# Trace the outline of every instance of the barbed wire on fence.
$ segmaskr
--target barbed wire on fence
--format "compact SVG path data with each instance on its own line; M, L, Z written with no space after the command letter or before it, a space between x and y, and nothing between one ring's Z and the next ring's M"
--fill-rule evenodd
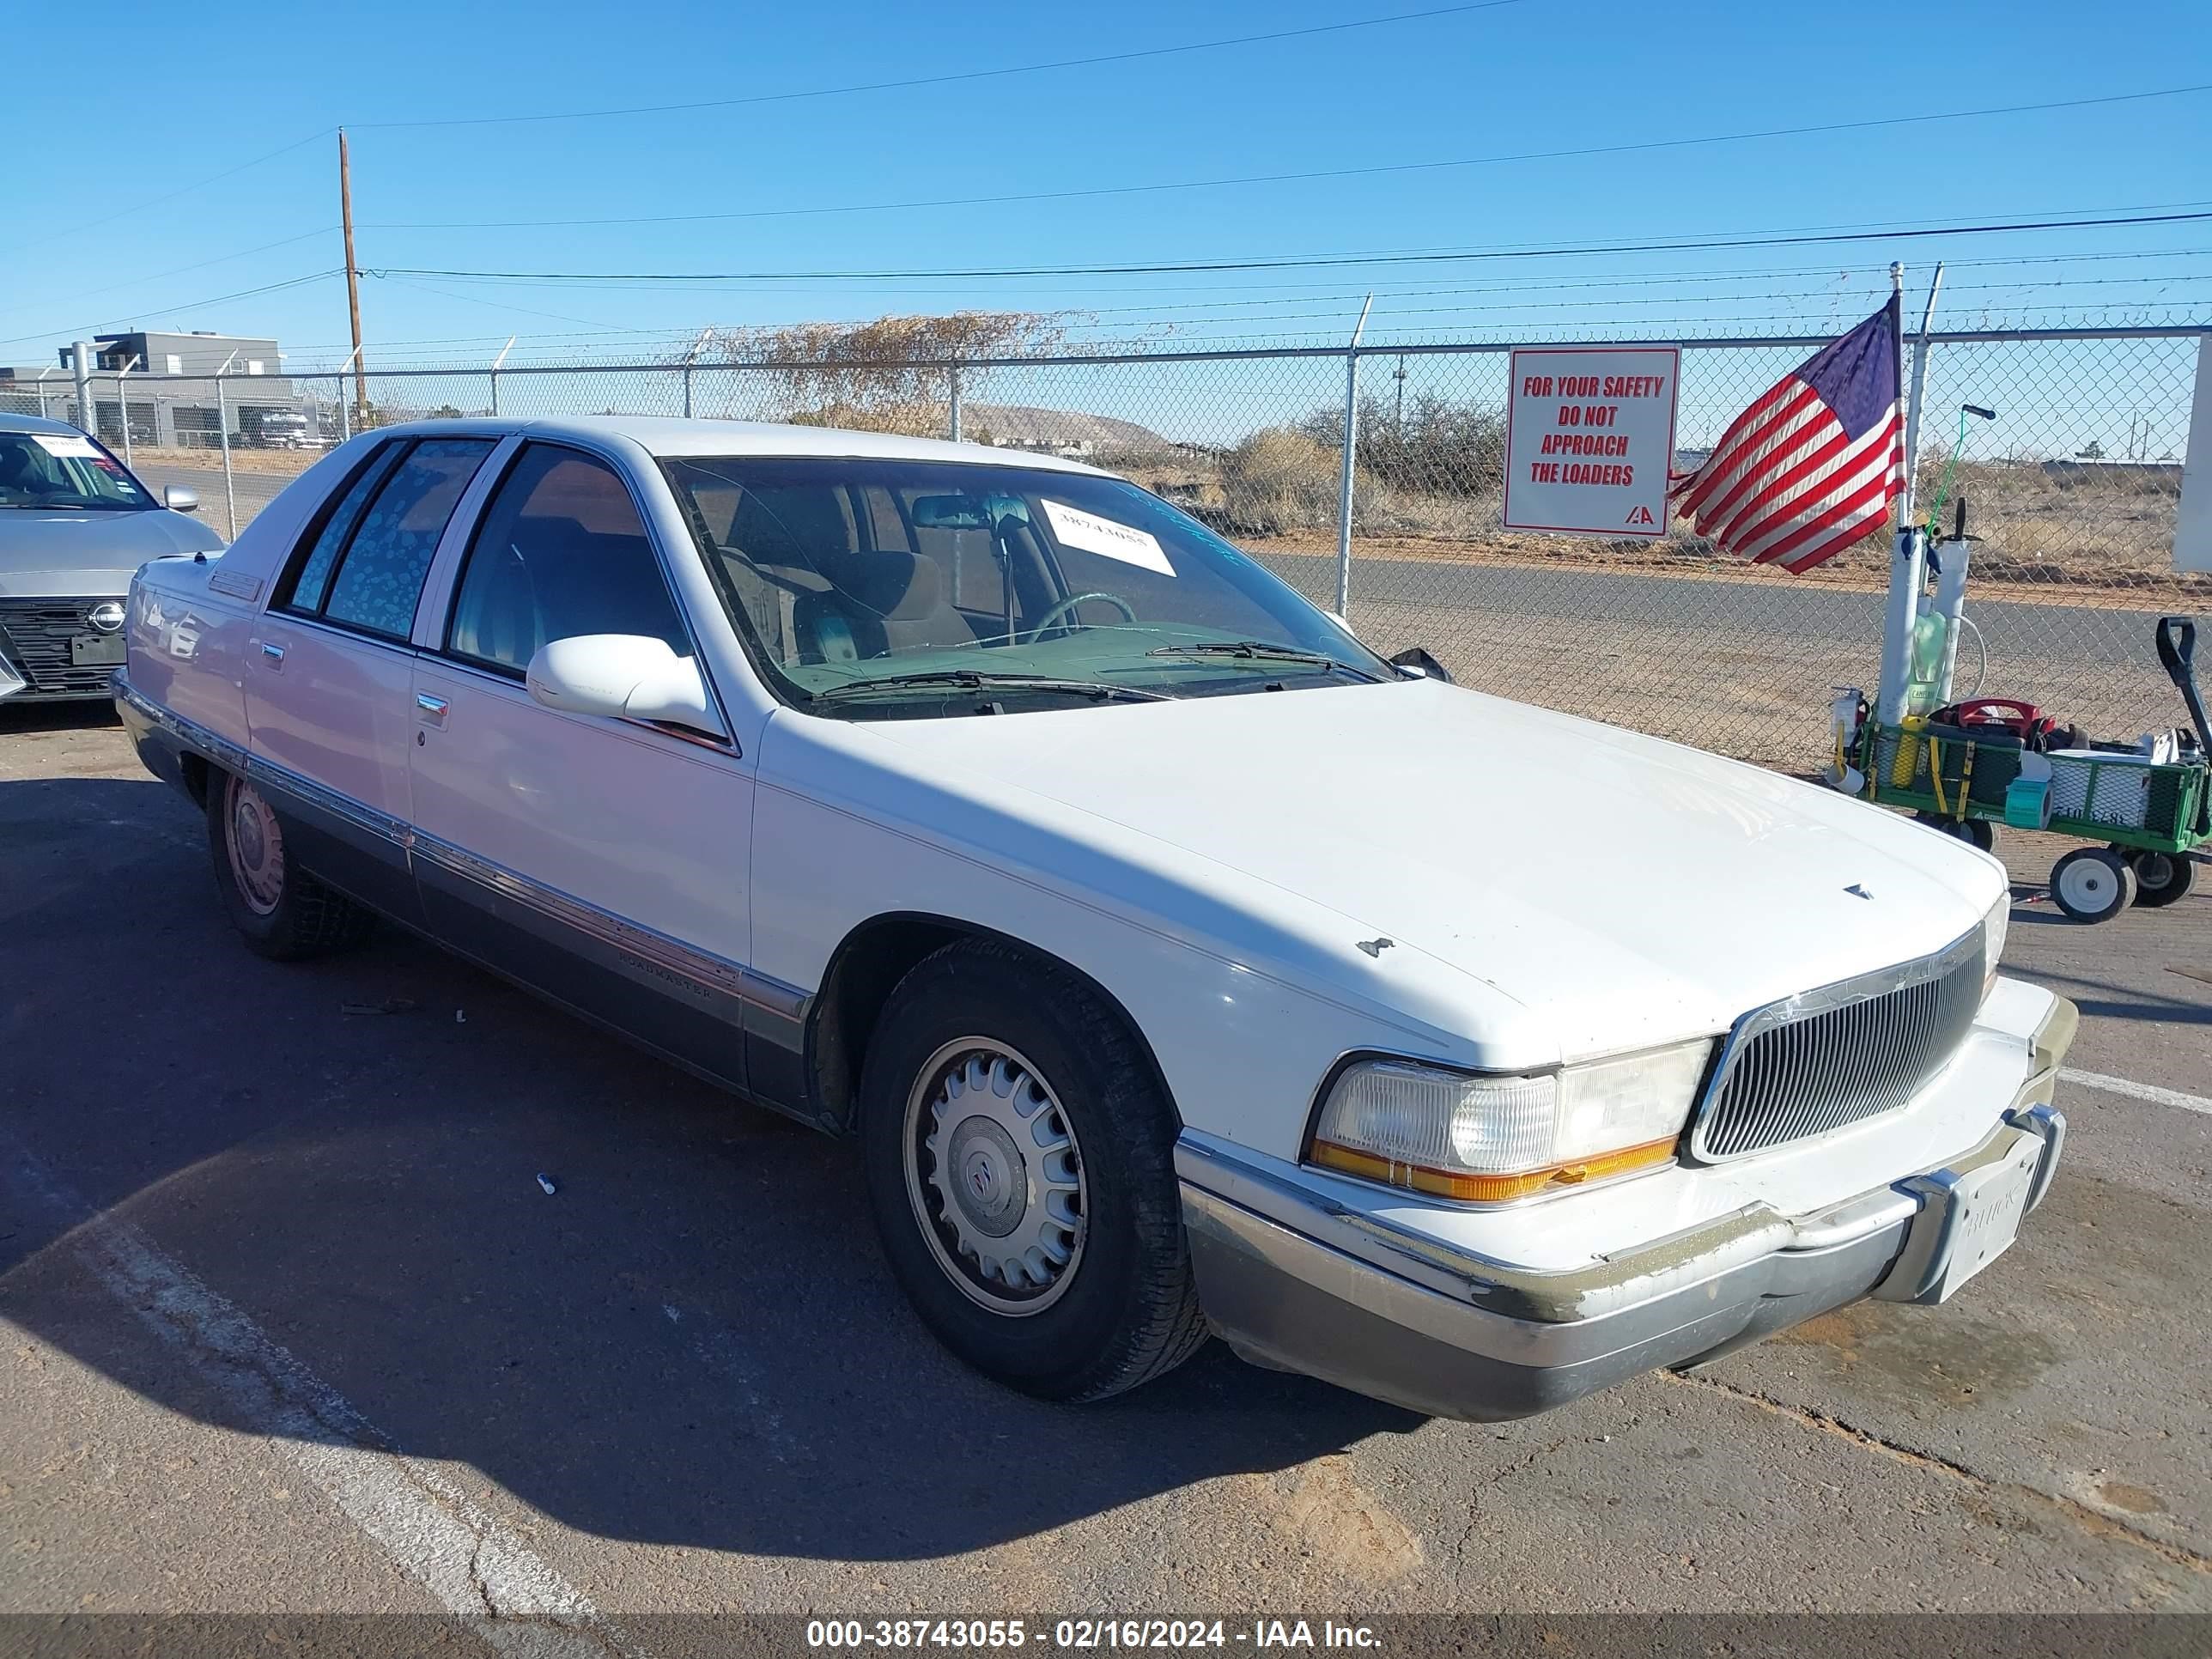
M94 374L87 410L67 375L0 384L0 409L76 421L128 456L150 483L193 483L232 534L324 450L362 428L437 418L616 414L800 422L939 435L1080 459L1122 472L1207 521L1320 604L1335 605L1347 349L1342 344L1187 349L1158 340L1127 348L876 360L844 376L787 362L719 360L490 364L209 377ZM1350 619L1372 644L1427 646L1467 684L1771 764L1808 770L1825 757L1825 709L1835 684L1864 684L1875 675L1887 547L1877 536L1802 577L1731 562L1682 526L1658 543L1622 544L1513 534L1500 530L1507 353L1512 344L1580 340L1566 331L1542 340L1395 340L1358 350L1358 435L1351 496ZM1978 534L1968 604L1983 645L1971 668L1986 690L2027 696L2089 729L2119 737L2176 721L2150 635L2159 613L2212 600L2212 579L2176 573L2172 551L2203 324L2094 324L1933 332L1920 466L1929 487L1953 441L1948 414L1966 402L1998 410L1966 434L1952 487L1968 498ZM1744 406L1823 342L1820 337L1735 335L1681 340L1677 449L1691 461Z

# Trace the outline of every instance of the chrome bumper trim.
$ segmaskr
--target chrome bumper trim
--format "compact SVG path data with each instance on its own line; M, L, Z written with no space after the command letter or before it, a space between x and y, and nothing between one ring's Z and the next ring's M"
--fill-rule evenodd
M1942 1166L1794 1218L1756 1205L1571 1272L1537 1272L1466 1252L1361 1213L1195 1131L1178 1139L1176 1164L1201 1304L1218 1334L1249 1360L1310 1375L1431 1414L1492 1419L1539 1412L1647 1370L1692 1364L1867 1295L1917 1291L1929 1264L1899 1273L1901 1254L1939 1241L1913 1238L1928 1180L2022 1154L2027 1139L2042 1142L2029 1207L2047 1190L2063 1138L2063 1116L2048 1103L2073 1012L2062 998L2035 1036L2034 1060L2051 1063L2029 1076L1981 1142Z

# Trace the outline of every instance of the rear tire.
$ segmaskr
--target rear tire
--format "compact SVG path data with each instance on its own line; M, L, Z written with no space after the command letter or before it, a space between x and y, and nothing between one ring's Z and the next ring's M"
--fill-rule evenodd
M2135 904L2145 908L2163 908L2187 896L2193 887L2196 862L2186 856L2143 850L2128 854L2128 862L2138 882Z
M273 960L298 960L348 949L364 942L374 927L375 914L297 868L287 860L283 823L254 785L234 775L210 770L206 790L206 813L212 864L226 910L249 948Z
M1179 1126L1167 1097L1124 1023L1073 973L999 943L968 939L940 948L902 980L869 1041L860 1089L860 1133L871 1206L892 1271L924 1323L960 1359L1004 1385L1048 1401L1094 1401L1136 1386L1177 1366L1205 1340L1171 1156Z

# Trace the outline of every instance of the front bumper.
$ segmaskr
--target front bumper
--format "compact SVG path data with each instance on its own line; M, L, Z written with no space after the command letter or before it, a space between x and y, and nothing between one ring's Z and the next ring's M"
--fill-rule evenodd
M115 639L113 633L101 635L88 620L94 605L124 598L121 593L45 599L0 598L0 702L20 703L103 699L112 696L112 682L119 664L76 664L71 640L84 635Z
M1531 1415L1653 1368L1689 1366L1868 1295L1914 1302L1936 1295L1952 1241L1939 1197L1947 1188L1992 1162L2033 1159L2028 1209L2044 1197L2059 1157L2065 1121L2051 1103L2058 1065L2079 1022L2073 1004L2057 998L2033 1036L2027 1077L1984 1139L1937 1168L1795 1217L1759 1204L1570 1272L1534 1272L1469 1254L1341 1205L1209 1138L1186 1132L1176 1149L1185 1219L1202 1305L1216 1332L1247 1360L1314 1376L1429 1414L1483 1420Z

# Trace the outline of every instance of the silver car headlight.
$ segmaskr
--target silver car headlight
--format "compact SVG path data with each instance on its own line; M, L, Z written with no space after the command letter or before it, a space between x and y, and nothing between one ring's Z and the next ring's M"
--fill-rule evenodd
M1670 1162L1711 1055L1712 1039L1703 1040L1534 1073L1480 1077L1396 1060L1358 1060L1340 1072L1322 1105L1308 1157L1310 1164L1404 1188L1465 1200L1498 1203Z

